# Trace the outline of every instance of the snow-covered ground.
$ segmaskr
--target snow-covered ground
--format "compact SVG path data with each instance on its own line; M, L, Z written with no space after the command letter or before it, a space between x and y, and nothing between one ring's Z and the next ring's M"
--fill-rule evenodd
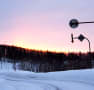
M41 73L36 73L24 71L13 71L12 69L12 65L8 63L8 64L3 65L0 69L0 90L94 90L94 69L88 70L75 70L67 71L57 72Z

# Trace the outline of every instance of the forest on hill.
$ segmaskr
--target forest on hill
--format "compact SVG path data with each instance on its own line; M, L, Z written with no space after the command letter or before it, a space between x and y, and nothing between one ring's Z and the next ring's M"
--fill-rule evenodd
M93 67L94 53L94 52L90 53L80 53L82 52L76 53L70 53L64 54L66 53L61 53L57 52L59 53L47 51L44 51L46 52L37 50L23 48L14 46L4 45L0 45L0 58L2 58L4 59L0 59L2 62L6 60L7 57L7 62L10 62L14 64L15 70L16 68L16 63L19 63L19 69L23 70L27 70L37 72L43 72L58 71L66 70L77 69L82 69L91 68Z

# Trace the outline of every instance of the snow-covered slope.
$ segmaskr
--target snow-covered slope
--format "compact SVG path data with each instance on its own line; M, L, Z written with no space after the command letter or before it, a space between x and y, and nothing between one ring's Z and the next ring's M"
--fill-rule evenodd
M94 69L90 69L92 70L82 70L66 71L58 72L42 73L35 73L31 72L15 71L16 72L12 71L0 71L0 90L94 90Z
M13 71L13 64L6 62L0 62L0 71Z

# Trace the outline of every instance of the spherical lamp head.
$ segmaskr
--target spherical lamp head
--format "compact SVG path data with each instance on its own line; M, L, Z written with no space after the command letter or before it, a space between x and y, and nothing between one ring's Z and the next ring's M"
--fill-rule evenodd
M77 28L79 24L79 23L77 19L72 19L71 21L70 19L69 26L72 28Z

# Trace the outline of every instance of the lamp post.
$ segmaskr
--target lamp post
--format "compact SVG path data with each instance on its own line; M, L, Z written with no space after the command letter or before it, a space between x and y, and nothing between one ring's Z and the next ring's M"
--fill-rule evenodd
M77 37L73 37L73 34L71 34L71 38L72 42L71 40L72 44L74 41L74 39L77 39L81 41L82 42L85 38L88 42L89 46L89 53L90 61L89 59L90 68L92 68L92 64L91 55L91 48L89 39L81 34ZM74 29L78 27L80 23L81 24L85 24L94 23L94 21L86 22L80 22L76 19L72 19L71 21L70 19L69 26Z
M94 21L86 22L80 22L76 19L71 19L69 23L69 26L72 28L76 28L80 25L78 24L83 24L94 23ZM81 33L79 37L73 37L73 34L71 34L72 42L73 44L74 40L72 39L80 39L78 40L83 41L85 39L88 41L89 45L89 54L91 52L91 48L89 39L85 37L84 37Z

